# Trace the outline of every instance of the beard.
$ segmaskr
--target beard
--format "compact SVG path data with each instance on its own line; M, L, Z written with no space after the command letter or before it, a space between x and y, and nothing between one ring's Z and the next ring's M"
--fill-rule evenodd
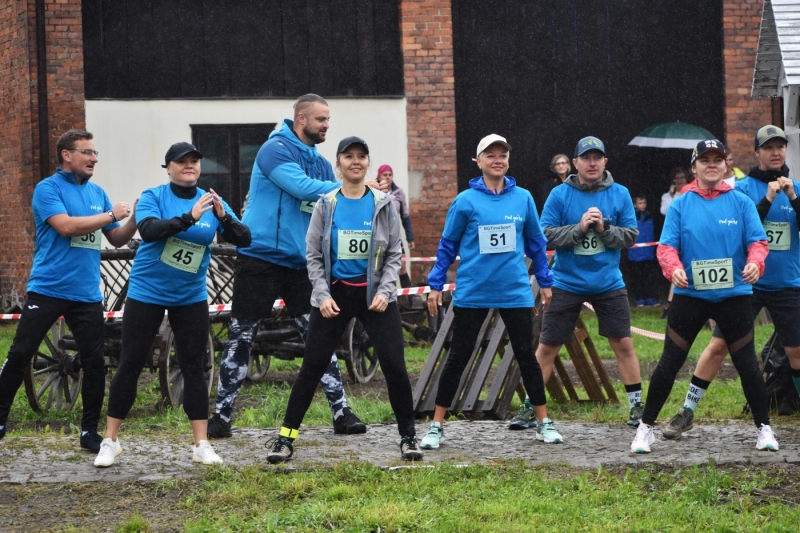
M316 144L320 144L325 141L325 137L320 134L320 132L314 132L307 128L306 126L303 130L304 135L310 139Z

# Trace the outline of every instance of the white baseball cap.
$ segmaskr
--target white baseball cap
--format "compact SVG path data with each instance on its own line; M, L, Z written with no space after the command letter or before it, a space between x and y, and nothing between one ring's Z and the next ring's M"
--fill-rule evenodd
M479 143L477 149L476 157L478 156L492 144L499 144L503 145L506 149L510 151L511 147L508 143L505 138L496 134L490 134L482 139Z

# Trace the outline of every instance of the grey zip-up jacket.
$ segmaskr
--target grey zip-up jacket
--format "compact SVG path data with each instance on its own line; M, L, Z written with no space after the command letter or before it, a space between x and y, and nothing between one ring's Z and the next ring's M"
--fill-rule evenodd
M570 225L543 227L543 231L547 239L547 249L554 249L571 248L582 241L585 235L580 228L580 224L572 224ZM636 241L638 234L638 226L624 227L606 224L606 230L598 235L606 247L621 249L630 248ZM603 179L597 182L591 187L580 183L577 174L570 174L561 186L570 186L580 191L592 193L607 189L613 185L614 181L609 171L604 171Z
M367 306L371 305L375 294L383 295L389 303L396 300L396 287L402 256L399 218L392 205L392 197L370 187L375 199L375 206L372 222L372 234L368 251L367 288ZM306 254L308 274L312 285L311 305L318 308L325 299L331 298L331 238L333 214L337 204L337 195L341 189L337 189L324 195L316 203L306 237Z

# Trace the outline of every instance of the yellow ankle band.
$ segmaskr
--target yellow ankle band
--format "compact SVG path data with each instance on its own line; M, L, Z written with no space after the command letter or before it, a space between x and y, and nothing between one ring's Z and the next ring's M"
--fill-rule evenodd
M298 429L292 429L285 427L281 427L279 435L282 437L285 437L293 440L297 438L299 431Z

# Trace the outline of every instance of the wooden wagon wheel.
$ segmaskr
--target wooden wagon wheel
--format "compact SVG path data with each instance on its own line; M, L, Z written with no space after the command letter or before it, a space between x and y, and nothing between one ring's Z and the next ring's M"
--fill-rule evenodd
M169 324L165 324L160 343L158 364L160 387L164 405L176 408L183 404L184 396L184 378L178 362L176 351L173 331ZM209 396L213 387L214 373L214 338L209 330L207 345L204 355L204 364L207 389Z
M342 346L348 354L345 361L348 372L352 380L357 383L366 383L370 381L377 371L378 365L378 360L375 354L370 340L362 324L354 317L348 325L342 337Z
M247 368L246 379L252 382L259 382L263 381L269 369L271 361L271 356L261 353L257 353L255 349L253 349L250 354Z
M69 411L73 408L80 393L83 375L81 368L77 351L63 347L67 329L63 318L59 318L51 327L49 334L44 338L45 351L42 346L34 355L24 374L24 381L26 392L30 406L36 412L43 413L52 409Z

